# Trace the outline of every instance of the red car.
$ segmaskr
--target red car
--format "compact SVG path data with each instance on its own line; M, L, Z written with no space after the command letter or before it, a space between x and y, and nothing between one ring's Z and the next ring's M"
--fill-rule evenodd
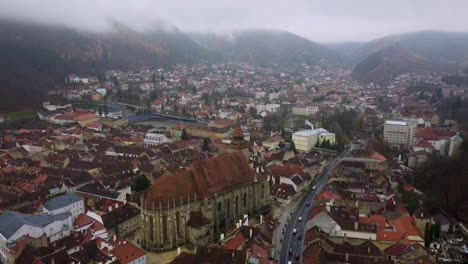
M300 254L298 253L296 253L295 258L297 260L301 259L300 258Z

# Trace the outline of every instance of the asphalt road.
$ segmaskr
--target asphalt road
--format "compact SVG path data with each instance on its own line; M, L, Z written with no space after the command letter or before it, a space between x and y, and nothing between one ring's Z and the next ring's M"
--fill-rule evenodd
M297 209L289 219L284 236L280 254L279 263L282 264L288 264L288 260L292 263L302 263L302 259L303 241L305 233L305 225L307 221L307 217L309 210L314 206L315 200L314 202L315 195L320 193L327 183L330 176L340 162L340 159L345 156L349 155L352 148L344 151L333 160L328 166L325 172L312 184L316 186L315 190L310 187L310 188L298 206ZM292 255L289 255L289 249L292 249ZM296 254L299 254L299 260L296 260ZM293 234L293 229L296 229L297 233ZM310 205L306 205L307 201L310 201ZM299 217L302 217L302 221L299 221ZM300 235L301 239L298 239Z

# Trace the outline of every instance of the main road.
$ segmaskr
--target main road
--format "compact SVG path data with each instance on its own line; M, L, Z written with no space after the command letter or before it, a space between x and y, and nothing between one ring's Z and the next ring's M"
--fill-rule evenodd
M333 161L329 163L324 173L319 178L315 180L315 188L310 187L308 191L299 204L295 212L289 219L289 221L285 231L280 253L279 264L288 264L288 260L292 263L302 263L302 257L303 243L305 232L305 227L309 210L313 207L315 202L314 198L316 194L320 193L327 183L331 174L336 168L340 162L341 158L347 156L349 154L353 147L346 149L336 157ZM299 254L299 260L296 260L296 254ZM292 234L294 229L296 229L296 234ZM288 255L291 248L292 254ZM307 201L309 201L310 205L307 205ZM302 221L299 221L299 217L301 217Z

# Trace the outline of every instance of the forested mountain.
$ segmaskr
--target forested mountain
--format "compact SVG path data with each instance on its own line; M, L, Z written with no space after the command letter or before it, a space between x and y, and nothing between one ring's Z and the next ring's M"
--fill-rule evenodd
M304 63L312 65L339 65L341 61L337 53L322 45L286 31L274 30L248 30L242 31L232 32L228 34L217 34L191 33L192 38L208 50L222 55L224 59L244 62L261 65L276 64L288 65L292 66Z
M355 65L353 75L357 80L379 82L386 81L391 77L399 73L411 71L417 72L424 71L433 71L452 72L461 70L468 66L468 33L440 32L426 31L424 32L409 33L400 35L393 35L362 44L357 48L351 49L346 54L346 49L341 49L344 58L348 59L348 64Z

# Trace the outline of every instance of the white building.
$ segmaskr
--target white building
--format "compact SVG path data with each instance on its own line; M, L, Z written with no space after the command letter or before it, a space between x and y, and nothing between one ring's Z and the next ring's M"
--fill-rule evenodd
M418 124L417 120L386 120L384 126L384 141L388 143L392 148L396 148L398 149L402 147L409 149L413 147L415 141L416 131Z
M84 199L74 193L66 193L66 194L56 197L50 200L43 205L43 214L49 214L54 215L63 213L68 212L72 214L72 222L81 214L85 213L85 208Z
M99 88L95 90L97 91L96 92L102 95L102 96L106 96L107 92L107 89L105 88Z
M70 235L73 228L72 214L68 212L52 215L45 214L31 215L10 211L5 211L0 217L0 259L3 264L8 257L10 248L16 245L17 241L23 237L28 236L35 239L45 235L49 240L51 242L58 240Z
M269 93L268 96L269 101L278 100L280 95L280 93Z
M457 134L450 139L449 151L448 152L449 157L455 157L459 155L461 151L461 147L463 142L463 140L460 136L458 132Z
M59 110L62 109L71 108L72 106L71 104L59 105L50 104L50 102L43 102L43 106L46 110L51 111Z
M146 135L144 139L144 146L146 147L155 146L164 143L169 142L169 140L166 136L164 132L159 129L151 129Z
M277 111L280 109L280 105L278 104L259 104L261 105L257 105L257 113L259 113L263 111L267 111L271 113L279 112Z
M322 142L327 139L330 143L330 144L334 144L336 139L335 138L335 134L331 133L326 130L322 128L317 129L305 130L298 131L292 134L292 139L294 143L296 148L298 151L307 152L314 148L318 141Z
M292 113L295 115L302 115L307 116L315 114L319 111L319 107L317 106L294 106L292 109Z

